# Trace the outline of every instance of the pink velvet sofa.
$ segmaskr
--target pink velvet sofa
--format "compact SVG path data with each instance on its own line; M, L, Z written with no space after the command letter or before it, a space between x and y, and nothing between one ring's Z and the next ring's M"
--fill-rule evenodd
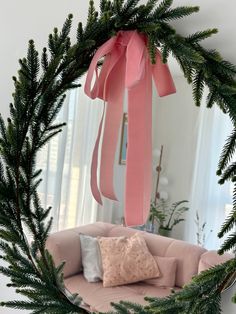
M220 256L214 251L208 251L204 248L181 241L144 232L133 229L111 224L98 222L96 223L67 230L55 233L49 236L47 243L47 247L54 259L56 265L63 261L67 261L64 270L65 284L68 290L72 293L78 293L82 298L86 308L90 311L107 312L111 310L110 302L118 302L121 300L131 301L140 304L145 304L144 296L159 297L164 297L170 295L172 287L158 287L142 282L109 288L104 288L102 282L92 283L88 283L83 276L82 271L79 234L81 233L92 236L103 236L107 237L126 236L130 236L137 232L141 232L152 255L164 257L175 257L177 260L177 266L175 284L175 290L180 289L191 280L193 276L208 268L232 258L230 254Z

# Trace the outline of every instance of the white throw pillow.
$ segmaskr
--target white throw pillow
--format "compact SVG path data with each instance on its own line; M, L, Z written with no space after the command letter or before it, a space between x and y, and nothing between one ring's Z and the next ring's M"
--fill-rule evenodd
M102 263L100 250L97 238L82 234L80 234L81 252L82 260L83 272L85 279L89 282L96 282L102 280L103 276Z

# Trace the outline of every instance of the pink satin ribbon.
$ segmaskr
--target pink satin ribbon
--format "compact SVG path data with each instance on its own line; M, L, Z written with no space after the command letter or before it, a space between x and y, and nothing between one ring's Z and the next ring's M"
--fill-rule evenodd
M175 87L168 66L162 63L160 53L157 49L156 56L156 65L151 64L147 47L147 41L144 35L139 34L137 31L120 31L117 35L109 40L98 49L91 63L89 68L85 85L85 93L92 99L99 98L107 102L104 122L104 112L101 120L98 134L93 153L91 169L91 187L92 193L97 202L102 204L102 199L101 195L113 200L117 200L114 190L113 178L114 176L114 162L116 150L123 113L123 101L125 88L128 88L128 140L126 162L125 207L125 221L127 226L141 225L145 223L148 217L150 206L152 180L152 76L154 80L159 96L164 96L176 92ZM100 183L98 186L97 177L99 144L102 132L103 122L104 127L101 151L100 174ZM99 75L97 68L98 61L105 57L103 65ZM93 87L91 86L94 73L96 73L96 79Z

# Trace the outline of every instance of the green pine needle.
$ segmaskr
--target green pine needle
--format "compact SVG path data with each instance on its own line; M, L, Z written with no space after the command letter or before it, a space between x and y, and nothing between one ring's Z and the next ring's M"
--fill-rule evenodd
M192 43L197 43L210 37L218 32L218 31L215 27L214 29L210 29L202 31L197 32L187 37L186 41L190 43L194 44Z
M196 73L194 78L193 81L193 96L195 103L195 105L199 107L201 104L201 102L203 94L205 84L204 79L204 75L202 70L200 70L200 71Z
M176 7L178 8L171 9L166 11L165 13L161 14L160 19L163 20L167 21L172 20L183 18L199 11L199 7Z
M221 176L223 170L226 168L233 156L235 152L236 148L236 128L234 128L231 134L226 141L226 142L223 148L218 165L218 170L220 173Z

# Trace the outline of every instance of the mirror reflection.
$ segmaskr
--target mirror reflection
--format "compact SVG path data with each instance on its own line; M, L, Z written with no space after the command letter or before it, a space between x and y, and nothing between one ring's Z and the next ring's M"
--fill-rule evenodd
M229 183L220 187L216 173L217 166L219 159L220 153L226 139L232 128L231 122L228 116L222 113L216 106L211 109L207 109L204 102L207 93L205 91L201 107L194 106L191 87L187 84L185 79L181 76L176 76L175 81L177 93L166 98L161 99L157 99L156 113L156 133L154 130L154 136L155 146L158 147L164 143L163 166L163 173L168 179L168 186L159 187L167 192L170 202L187 199L189 208L185 215L186 219L183 223L177 225L172 234L174 237L184 239L193 243L198 243L209 249L217 249L219 246L219 241L217 237L217 233L223 220L227 215L232 207L232 187Z
M217 233L221 223L231 209L232 189L231 184L219 185L216 170L220 152L232 126L228 116L222 113L216 106L212 110L205 108L204 97L200 108L195 106L192 97L192 90L176 65L173 75L177 93L166 97L159 97L154 89L153 96L153 179L152 207L158 192L159 203L158 208L168 212L164 226L168 224L168 213L176 202L188 201L188 203L181 203L172 217L171 224L176 223L173 227L169 236L203 246L209 249L217 249L220 245ZM39 191L44 205L52 205L54 218L54 230L60 230L98 221L109 222L119 224L123 224L125 165L126 122L122 124L116 156L114 185L118 198L118 203L105 199L103 208L93 199L90 188L90 168L93 149L103 109L102 101L97 100L91 101L84 93L82 88L69 93L64 107L58 118L58 121L66 121L67 125L63 133L56 137L40 152L38 162L43 171L43 181ZM160 217L156 217L154 230L158 233L160 225ZM143 228L151 232L150 217L150 221ZM127 99L125 99L124 112L126 112ZM174 220L182 220L178 223Z

